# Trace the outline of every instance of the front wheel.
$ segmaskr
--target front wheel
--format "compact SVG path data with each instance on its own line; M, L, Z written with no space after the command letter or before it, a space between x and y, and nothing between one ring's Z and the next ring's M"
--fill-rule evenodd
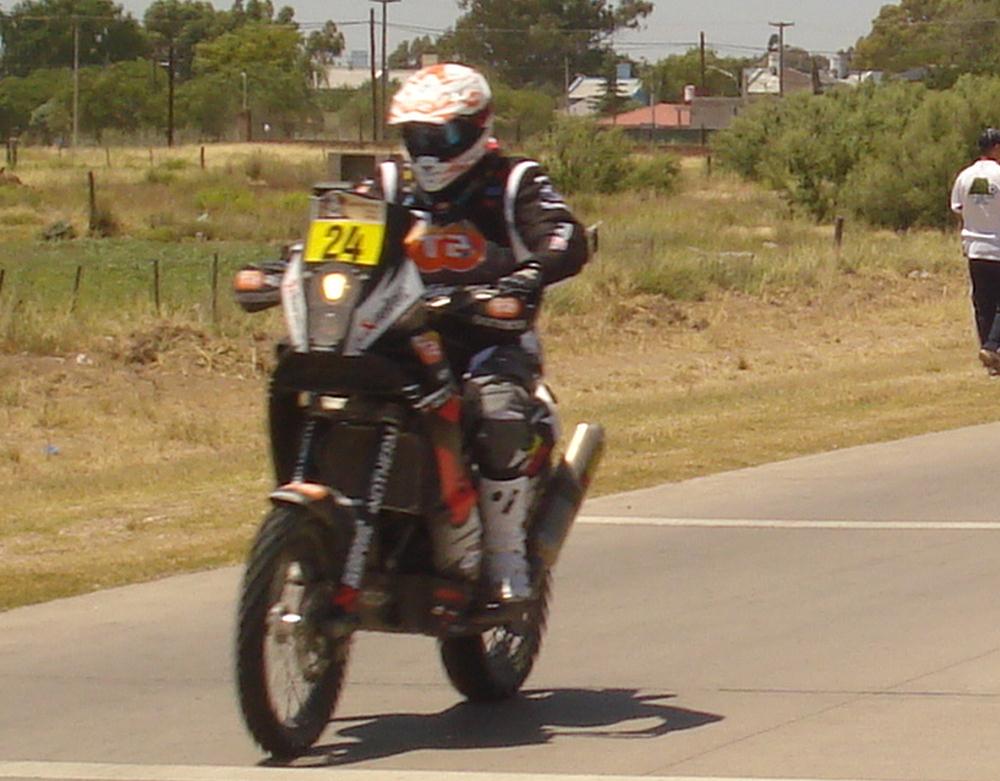
M448 677L455 688L468 699L475 702L492 702L510 698L518 692L530 673L539 653L546 625L550 590L550 574L546 572L538 589L538 598L527 607L524 620L496 627L477 635L441 639L440 644L441 658Z
M236 644L236 668L239 699L245 722L254 739L266 751L277 757L297 756L307 750L325 729L341 689L349 651L350 637L333 640L322 633L320 626L333 590L339 581L347 553L346 536L314 519L302 507L278 506L265 518L249 557L241 593Z

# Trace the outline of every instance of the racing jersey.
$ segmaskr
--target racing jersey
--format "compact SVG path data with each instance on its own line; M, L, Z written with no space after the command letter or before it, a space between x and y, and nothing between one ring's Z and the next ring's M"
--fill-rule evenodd
M589 250L585 232L538 162L493 153L486 156L471 176L474 183L452 201L434 202L412 185L406 165L394 162L382 163L378 183L385 199L410 207L419 219L407 239L407 253L419 268L427 287L481 284L491 284L530 259L541 265L544 284L548 285L576 274L588 260Z

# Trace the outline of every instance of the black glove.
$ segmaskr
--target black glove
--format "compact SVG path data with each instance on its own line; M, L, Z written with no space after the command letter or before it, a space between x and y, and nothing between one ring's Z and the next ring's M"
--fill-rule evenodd
M520 265L514 272L499 279L496 284L499 296L513 296L526 301L532 300L538 297L543 286L542 266L536 261L529 261Z

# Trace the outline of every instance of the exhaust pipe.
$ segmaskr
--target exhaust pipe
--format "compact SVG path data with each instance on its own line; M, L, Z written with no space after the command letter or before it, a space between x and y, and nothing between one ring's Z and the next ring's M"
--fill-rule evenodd
M588 489L592 477L603 455L605 437L603 427L598 424L578 424L564 456L546 487L529 534L533 554L549 569L554 566Z

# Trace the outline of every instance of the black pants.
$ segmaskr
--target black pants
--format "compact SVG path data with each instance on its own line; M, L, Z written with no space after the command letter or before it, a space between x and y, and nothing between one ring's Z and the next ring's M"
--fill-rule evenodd
M975 259L969 258L969 269L972 288L972 298L978 335L981 346L996 351L1000 345L1000 319L997 315L1000 304L1000 261Z

